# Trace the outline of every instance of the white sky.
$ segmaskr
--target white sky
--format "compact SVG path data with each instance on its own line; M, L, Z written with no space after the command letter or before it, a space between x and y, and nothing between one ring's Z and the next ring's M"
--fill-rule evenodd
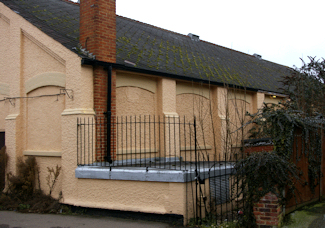
M306 61L308 60L307 56L325 57L325 28L324 24L325 18L325 1L323 0L246 0L163 0L116 0L116 14L133 19L182 34L186 35L192 33L200 36L200 39L216 44L250 54L256 53L262 55L262 58L274 62L292 67L294 65L301 67L301 57Z

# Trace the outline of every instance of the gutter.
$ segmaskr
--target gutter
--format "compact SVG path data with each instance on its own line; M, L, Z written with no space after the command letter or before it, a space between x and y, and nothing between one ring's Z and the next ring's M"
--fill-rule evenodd
M290 97L288 95L280 93L271 92L262 90L258 90L257 92L264 93L266 95L274 96L283 98L286 97Z
M222 83L208 80L204 79L192 78L192 77L174 74L157 71L144 69L143 68L139 68L128 66L121 64L105 62L97 60L86 58L82 58L81 63L83 65L102 66L107 68L111 66L111 67L116 69L121 70L129 71L137 73L147 74L164 77L188 81L201 83L219 86L223 86L227 85L231 88L235 88L239 89L252 91L257 92L260 90L258 89L248 87L238 86L238 85Z

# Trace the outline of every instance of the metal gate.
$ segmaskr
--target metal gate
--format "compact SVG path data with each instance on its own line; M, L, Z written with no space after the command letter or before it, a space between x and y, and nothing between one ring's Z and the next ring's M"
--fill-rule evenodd
M238 194L240 192L236 184L234 167L237 160L243 154L221 154L205 155L199 147L198 130L195 119L194 117L195 145L195 168L194 172L196 176L195 180L195 184L190 184L191 192L187 197L195 196L195 203L189 206L188 210L193 216L188 222L199 224L204 222L214 224L220 224L225 222L238 220L238 212L242 210L243 202L243 196Z

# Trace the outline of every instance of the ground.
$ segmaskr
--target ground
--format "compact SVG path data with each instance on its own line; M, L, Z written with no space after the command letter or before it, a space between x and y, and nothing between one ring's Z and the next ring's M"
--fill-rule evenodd
M301 209L291 213L291 214L287 216L288 223L283 226L285 228L324 228L325 226L325 201L321 202L306 206Z
M80 227L89 228L87 227L94 228L98 227L119 228L167 228L174 227L174 225L166 223L150 221L121 218L85 215L81 216L62 215L52 214L44 214L22 213L11 211L0 211L0 228L63 228L78 228Z

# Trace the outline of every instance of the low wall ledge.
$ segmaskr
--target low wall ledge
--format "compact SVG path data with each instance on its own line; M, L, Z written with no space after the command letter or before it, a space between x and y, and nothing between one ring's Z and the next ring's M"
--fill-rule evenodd
M18 114L10 114L4 119L7 120L14 120L20 115Z
M63 152L57 151L23 151L23 155L28 156L35 156L52 157L61 157L62 153Z
M78 108L74 109L65 109L61 114L62 116L71 115L95 115L95 111L91 108Z
M182 170L166 170L154 168L136 167L114 167L86 166L80 166L75 169L75 177L83 179L96 179L119 180L148 181L161 182L174 182L183 183L193 181L196 179L195 170L188 171ZM199 173L201 179L205 179L218 176L229 175L233 172L233 166L229 165L221 168L216 168L213 170L206 168L202 169Z

